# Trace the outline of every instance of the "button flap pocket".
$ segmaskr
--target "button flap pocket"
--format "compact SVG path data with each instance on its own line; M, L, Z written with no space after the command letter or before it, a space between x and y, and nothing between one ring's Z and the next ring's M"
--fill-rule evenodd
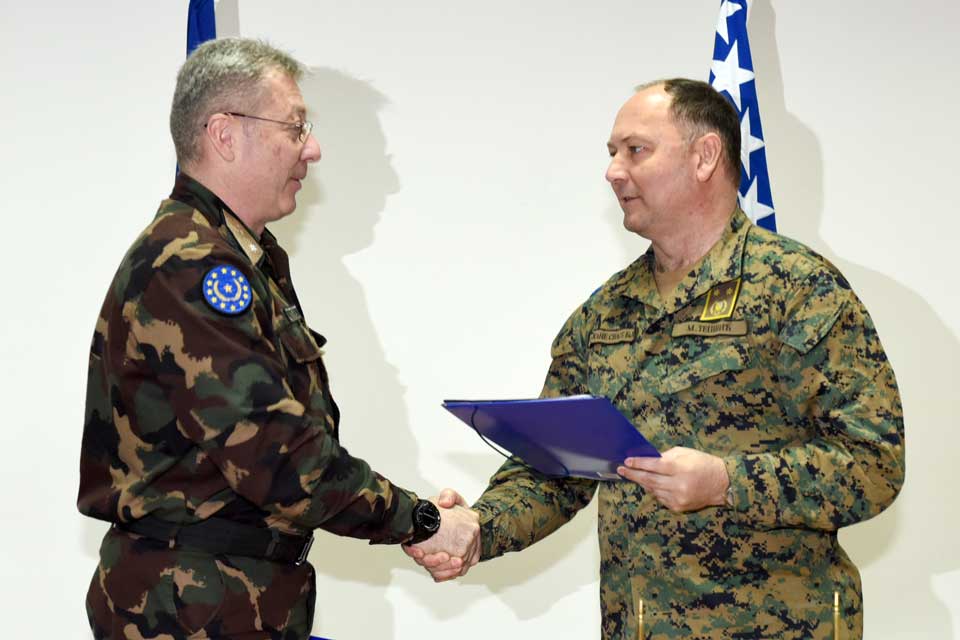
M633 343L617 343L615 344L595 344L590 347L587 360L587 389L589 393L605 397L614 400L624 387L633 381L637 367L637 353Z
M780 340L794 349L801 354L806 354L818 344L830 331L836 323L844 309L843 304L832 308L827 307L813 310L805 309L803 313L798 313L791 323L780 332Z
M708 379L726 372L740 371L746 368L749 361L748 346L747 342L715 341L695 338L690 340L687 348L678 348L679 363L669 367L668 373L662 381L660 386L664 392L673 394L695 386Z

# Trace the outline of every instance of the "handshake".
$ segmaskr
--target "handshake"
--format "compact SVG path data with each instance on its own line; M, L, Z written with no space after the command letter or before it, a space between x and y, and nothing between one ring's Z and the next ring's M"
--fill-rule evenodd
M441 524L439 530L427 540L415 545L403 545L404 552L430 573L436 583L449 580L465 575L479 561L481 548L479 517L475 511L469 509L464 499L453 489L444 489L438 496L429 499L438 506L441 516Z

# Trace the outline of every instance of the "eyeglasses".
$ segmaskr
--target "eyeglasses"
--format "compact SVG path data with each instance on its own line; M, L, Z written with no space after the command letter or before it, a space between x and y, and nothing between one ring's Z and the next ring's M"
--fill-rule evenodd
M313 129L313 125L310 121L295 122L291 122L276 120L268 118L235 112L223 112L227 115L252 119L279 124L287 128L298 130L298 141L305 142Z

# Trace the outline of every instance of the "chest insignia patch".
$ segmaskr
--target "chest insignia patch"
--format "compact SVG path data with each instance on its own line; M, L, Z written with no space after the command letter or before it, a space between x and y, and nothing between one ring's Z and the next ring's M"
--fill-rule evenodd
M737 301L741 282L741 278L719 284L715 286L708 292L703 310L700 316L700 321L709 321L727 319L732 316Z
M249 308L252 301L252 296L249 283L240 270L227 264L219 264L205 274L202 288L204 299L211 308L223 314L232 316L241 314Z
M623 329L603 330L599 329L595 330L590 334L589 345L598 344L612 344L632 342L636 339L636 328L621 328Z

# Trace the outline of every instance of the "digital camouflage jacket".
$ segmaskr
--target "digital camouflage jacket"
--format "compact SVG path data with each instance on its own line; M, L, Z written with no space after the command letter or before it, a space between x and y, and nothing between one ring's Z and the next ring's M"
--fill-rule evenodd
M512 460L502 466L479 501L484 560L527 547L565 523L598 492L602 626L604 639L637 639L640 602L644 616L644 638L833 638L834 594L839 596L842 638L859 638L863 631L859 573L837 541L837 529L878 515L898 494L904 478L904 436L901 405L895 377L867 311L837 269L803 245L755 226L737 209L721 239L665 301L656 290L651 251L614 276L571 315L552 344L552 361L541 395L551 397L588 393L606 396L660 451L680 445L723 457L730 478L732 506L679 514L667 510L635 483L545 478Z

